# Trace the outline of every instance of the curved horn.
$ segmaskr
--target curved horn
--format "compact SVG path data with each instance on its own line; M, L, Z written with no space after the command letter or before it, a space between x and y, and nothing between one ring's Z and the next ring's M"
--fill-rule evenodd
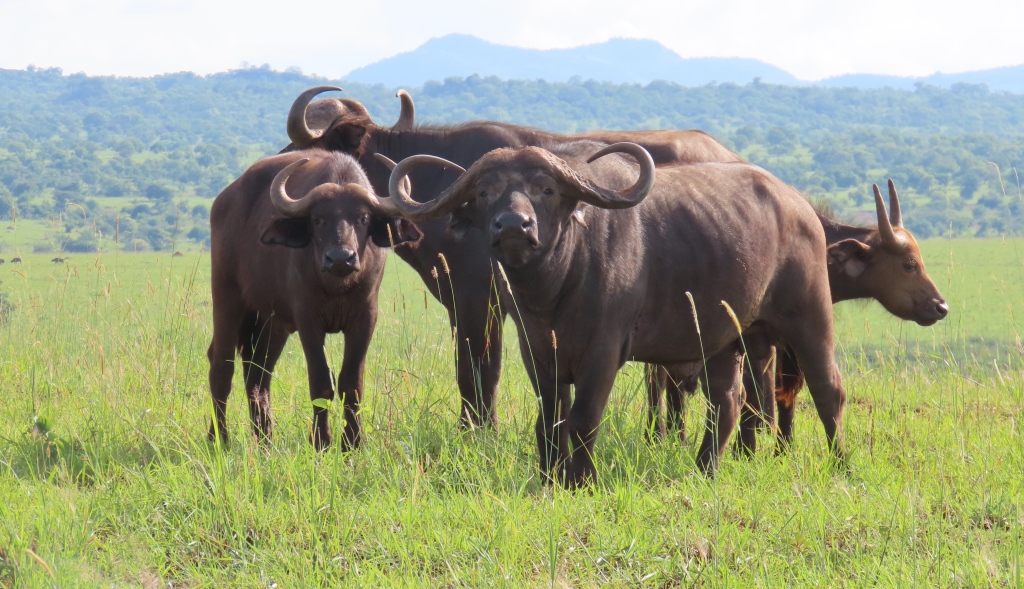
M393 171L398 164L386 156L376 152L374 155L389 171ZM403 178L402 185L404 192L407 194L411 193L412 188L411 186L411 182L407 176Z
M394 204L401 215L412 221L422 221L436 218L453 210L463 203L454 198L459 192L467 177L463 168L454 163L439 157L428 155L415 155L406 158L399 162L392 171L389 181L389 193ZM463 174L460 178L441 194L434 199L426 203L419 203L411 199L410 192L406 189L409 185L407 177L412 170L424 164L438 165L447 168L452 168Z
M362 117L371 118L368 110L359 102L353 99L343 98L338 100L351 112Z
M598 207L609 209L619 209L632 207L640 203L648 194L653 186L655 175L655 164L650 154L640 145L628 142L621 142L607 146L590 157L586 163L590 163L606 155L614 153L624 153L630 155L636 159L640 166L640 174L633 186L623 190L613 190L601 187L581 176L566 165L571 174L569 179L578 183L583 193L581 200Z
M320 133L315 133L307 126L305 117L306 109L313 98L320 93L328 91L341 91L341 87L331 86L317 86L306 90L299 95L293 103L290 109L286 126L288 136L296 146L305 147L320 137Z
M271 202L278 211L288 217L304 217L311 203L311 200L305 199L294 200L289 197L285 188L286 183L291 174L310 160L307 158L303 158L293 162L277 173L272 183L270 191Z
M896 189L893 180L889 178L888 183L890 202L890 222L893 227L901 227L903 226L900 206Z
M408 130L413 128L415 120L415 106L411 95L403 89L399 89L396 95L401 101L401 109L399 118L392 128L394 130Z
M903 245L897 238L894 232L893 227L887 214L885 205L883 201L882 196L877 184L873 184L879 233L880 233L883 247L892 251L902 251Z

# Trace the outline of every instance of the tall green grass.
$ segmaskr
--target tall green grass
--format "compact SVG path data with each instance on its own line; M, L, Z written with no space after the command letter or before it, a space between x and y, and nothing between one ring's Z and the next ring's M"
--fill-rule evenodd
M767 435L752 460L727 456L718 477L707 481L693 465L705 405L698 397L688 404L689 442L644 443L645 397L641 367L629 364L619 376L598 444L599 483L590 491L572 493L540 484L533 431L537 407L513 340L507 343L497 430L460 431L448 318L412 272L396 259L390 260L381 294L381 315L367 365L363 447L355 452L315 454L308 442L311 408L298 338L292 338L275 371L272 398L276 437L264 448L251 441L239 369L228 408L233 445L221 452L205 440L210 413L205 350L210 338L209 258L202 254L75 254L66 265L49 263L50 255L27 255L23 266L0 266L0 290L14 307L0 331L0 587L237 587L394 586L1024 586L1024 444L1020 433L1024 402L1024 324L1017 307L1024 298L1024 241L930 241L922 244L929 270L951 303L950 318L928 329L890 319L873 304L846 303L837 307L839 353L850 401L846 415L850 471L831 470L820 424L803 392L793 451L778 457ZM343 341L335 335L326 346L333 369L339 368Z

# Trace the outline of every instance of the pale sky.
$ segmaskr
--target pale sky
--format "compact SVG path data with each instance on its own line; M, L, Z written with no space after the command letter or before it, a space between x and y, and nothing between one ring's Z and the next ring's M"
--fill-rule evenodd
M471 34L495 43L544 49L569 47L623 37L655 39L684 57L748 57L776 65L807 81L847 73L864 73L919 76L1024 64L1024 0L860 0L856 2L821 0L506 0L490 3L483 0L292 0L287 2L260 0L0 0L0 68L23 69L29 64L97 75L145 76L185 70L205 74L265 63L278 70L297 66L307 73L337 78L358 67L419 46L428 39L451 33Z

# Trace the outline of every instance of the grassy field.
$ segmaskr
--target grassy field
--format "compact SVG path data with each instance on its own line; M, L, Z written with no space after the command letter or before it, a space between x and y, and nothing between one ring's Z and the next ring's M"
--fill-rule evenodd
M751 460L728 456L714 481L703 478L693 465L704 403L698 398L689 404L689 441L643 442L644 395L640 367L627 365L616 385L598 444L599 483L592 491L573 493L544 486L538 481L533 431L535 404L517 353L507 353L497 430L459 431L448 320L417 279L396 257L388 264L377 333L368 360L364 447L352 453L314 453L307 441L311 411L300 347L293 337L276 371L273 398L276 437L269 448L252 443L239 374L228 414L234 445L220 452L205 441L209 415L205 351L210 335L209 257L202 254L76 254L65 264L50 264L51 255L25 254L25 264L0 268L0 587L202 587L431 586L611 586L1024 587L1024 320L1024 240L960 240L922 243L930 273L951 303L951 317L930 329L896 321L873 304L847 303L837 306L839 354L850 399L846 416L850 469L830 470L821 426L803 392L793 451L778 457L767 435ZM341 337L327 343L333 368L340 366Z

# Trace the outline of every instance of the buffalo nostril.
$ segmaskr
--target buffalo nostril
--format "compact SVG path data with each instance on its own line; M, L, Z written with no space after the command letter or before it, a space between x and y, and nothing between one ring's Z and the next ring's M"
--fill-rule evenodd
M948 314L949 310L948 304L944 301L939 300L936 304L936 310L941 317L945 317Z
M500 231L502 229L502 225L500 221L499 220L495 220L493 224L493 226L496 231Z
M531 218L527 218L522 221L522 228L525 229L529 229L534 225L535 221Z
M352 253L345 261L346 265L351 267L355 267L358 263L358 257L356 253Z

